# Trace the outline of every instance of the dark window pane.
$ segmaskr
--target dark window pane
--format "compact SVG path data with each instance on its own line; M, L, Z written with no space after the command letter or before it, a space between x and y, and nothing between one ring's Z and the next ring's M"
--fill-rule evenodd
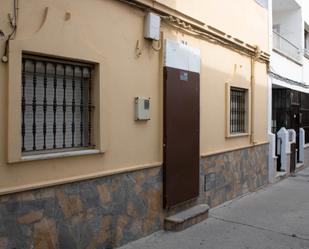
M230 133L245 133L246 131L246 90L244 89L231 87L230 98Z

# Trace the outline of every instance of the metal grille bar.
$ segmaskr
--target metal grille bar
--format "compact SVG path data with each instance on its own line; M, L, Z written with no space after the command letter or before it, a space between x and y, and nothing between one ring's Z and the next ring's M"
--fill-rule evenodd
M23 58L22 65L22 152L26 151L25 150L25 108L25 85L26 81L25 70L25 61Z
M32 129L33 141L33 145L32 150L35 151L36 149L36 95L37 77L36 73L37 69L37 61L33 61L33 68L34 66L33 73L33 82L32 80L33 86L33 97L32 102L33 120Z
M87 64L65 61L33 56L23 55L22 62L22 96L21 100L22 116L21 128L22 144L22 153L47 153L52 151L92 147L92 111L94 107L91 102L91 75L93 68L92 64ZM77 123L80 131L76 133Z
M56 146L56 132L57 128L56 121L57 101L56 92L57 94L57 65L55 62L54 67L54 76L53 80L54 84L53 99L53 147L55 150Z
M71 105L72 111L72 122L71 126L72 136L72 142L71 146L74 147L75 145L74 137L75 133L75 103L76 105L75 100L75 66L73 69L72 87L73 96L72 99L72 107Z
M91 136L91 132L92 128L91 123L91 117L92 119L91 115L92 113L91 102L91 83L90 85L91 77L91 72L89 72L88 85L88 111L89 115L88 120L88 144L90 147Z
M47 68L47 64L45 61L44 66L44 94L43 109L44 115L43 132L44 140L43 149L46 149L46 137L47 127L46 122L47 106L47 95L45 94L47 94L46 90L47 92L47 77L46 72Z
M84 142L84 138L83 140L84 134L84 124L81 119L80 124L80 136L81 138L80 142L80 146L82 146ZM83 91L84 87L83 88L84 83L83 70L81 67L81 81L80 88L81 96L85 96L84 95L84 89ZM84 97L81 97L80 100L80 115L83 116L84 103L83 98Z
M63 126L62 130L63 136L63 143L62 147L65 148L66 146L66 139L65 141L66 133L66 65L63 65L63 71L64 75L63 82L63 103L62 107L63 117Z
M235 87L231 88L230 97L230 133L245 133L246 131L246 91L245 89L237 88L233 88Z

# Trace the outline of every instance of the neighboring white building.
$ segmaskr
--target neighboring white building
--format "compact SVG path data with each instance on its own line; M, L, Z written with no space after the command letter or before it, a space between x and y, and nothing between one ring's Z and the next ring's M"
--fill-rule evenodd
M293 160L299 166L304 164L306 161L306 143L309 143L309 5L308 0L269 0L269 17L270 37L269 42L270 46L271 56L269 71L269 124L270 140L271 144L270 148L270 181L273 181L276 176L293 171ZM293 132L281 130L282 127L295 130L296 134L295 141L296 151L296 155L293 154L293 147L290 151L290 144L293 144ZM286 144L288 144L289 150L284 150ZM277 134L280 129L280 135ZM277 171L286 171L280 173Z

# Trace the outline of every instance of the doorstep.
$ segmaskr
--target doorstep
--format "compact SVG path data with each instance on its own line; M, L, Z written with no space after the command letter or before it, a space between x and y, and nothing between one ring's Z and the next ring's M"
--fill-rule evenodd
M181 231L204 220L208 218L208 216L209 206L205 204L201 204L195 206L191 208L176 214L169 217L165 218L164 223L164 229L168 231Z

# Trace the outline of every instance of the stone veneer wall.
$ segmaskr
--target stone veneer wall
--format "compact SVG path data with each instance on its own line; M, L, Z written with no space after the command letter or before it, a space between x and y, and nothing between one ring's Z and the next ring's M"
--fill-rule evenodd
M268 183L268 155L269 151L268 144L265 144L247 148L214 155L202 158L200 167L201 185L201 189L200 202L206 202L211 208L249 192L253 192L258 188Z
M54 249L58 248L65 249L93 249L97 248L104 249L117 247L125 243L139 238L161 229L163 225L162 192L162 167L148 169L90 180L8 195L0 197L0 249L31 249Z
M163 228L163 221L167 212L162 209L162 167L159 167L83 181L7 195L0 197L0 249L57 249L78 249L113 248L150 234ZM253 191L268 182L268 145L261 145L250 148L209 156L201 159L200 170L200 197L196 202L208 204L213 207L248 192ZM176 210L169 210L170 214L182 208L178 207ZM185 206L194 204L190 203Z

